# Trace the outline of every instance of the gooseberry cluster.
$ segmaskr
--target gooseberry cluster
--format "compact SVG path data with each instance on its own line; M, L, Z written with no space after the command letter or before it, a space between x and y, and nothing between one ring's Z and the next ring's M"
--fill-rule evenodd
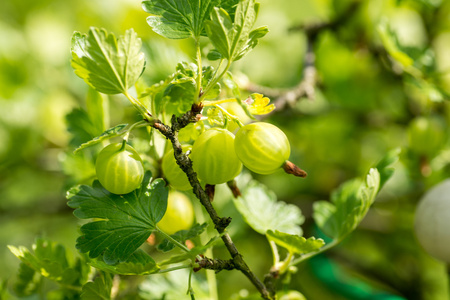
M227 129L219 128L211 128L204 131L195 141L193 145L182 145L183 153L190 153L190 158L193 163L193 168L202 184L214 185L228 182L232 180L241 172L243 165L250 170L259 174L270 174L287 164L290 153L290 145L285 133L272 124L261 122L256 122L241 127L235 135ZM104 188L114 194L126 194L132 192L141 185L144 175L144 169L142 160L137 151L124 141L120 143L110 144L99 153L96 163L97 177ZM170 235L180 230L189 229L193 223L194 217L192 205L187 197L180 192L170 191L166 213L162 220L158 224L158 228ZM164 176L174 190L187 191L192 188L187 176L178 165L174 156L173 148L163 156L161 165Z
M285 165L290 155L290 144L285 134L277 127L271 124L262 122L256 122L244 126L240 128L236 135L225 129L219 128L212 128L205 131L201 134L192 146L183 146L183 151L190 150L190 157L193 163L193 168L202 183L212 185L224 183L234 179L241 171L243 165L250 170L256 173L265 175L273 173ZM186 176L177 165L173 155L173 149L163 157L162 169L165 176L172 187L181 190L189 190L190 186Z

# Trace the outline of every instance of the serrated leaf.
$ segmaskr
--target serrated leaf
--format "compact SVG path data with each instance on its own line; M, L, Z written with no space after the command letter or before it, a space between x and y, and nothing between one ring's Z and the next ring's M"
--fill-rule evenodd
M262 26L251 31L246 42L242 47L239 52L237 52L234 59L232 60L236 61L240 59L246 55L249 52L256 47L259 42L259 39L263 38L269 31L268 27L266 26Z
M231 49L229 34L230 36L233 29L233 23L231 18L227 12L223 9L215 7L211 14L211 21L206 21L206 32L217 52L220 53L221 57L229 59L231 58Z
M211 61L213 61L218 60L223 58L221 53L215 49L211 49L208 53L207 55L207 59Z
M125 128L128 124L119 124L105 131L100 135L96 137L85 143L81 144L78 148L74 150L74 154L75 154L84 149L95 145L109 139L121 135L120 131Z
M36 271L23 262L20 262L19 269L17 275L17 279L14 284L13 289L16 295L22 297L29 296L35 293L40 287L39 282L34 280Z
M111 300L112 279L111 275L107 273L100 272L100 276L97 277L93 282L89 282L85 284L82 288L81 299L84 300L99 300L97 299L106 300Z
M219 1L215 0L147 0L142 2L142 6L145 11L156 16L151 16L147 18L147 22L155 32L167 38L174 39L182 39L191 37L198 38L202 33L205 20L209 19L209 14L211 10Z
M221 110L215 107L212 107L207 110L207 114L208 122L212 125L224 126L225 123L225 119L223 114Z
M191 229L187 230L183 230L179 231L172 235L170 236L182 244L184 244L187 240L192 239L200 235L206 228L208 226L206 222L202 224L195 224ZM167 239L164 239L162 243L158 245L158 249L165 252L172 250L175 246L174 244Z
M315 202L313 207L314 209L313 217L317 224L324 233L337 240L342 239L357 227L367 213L371 205L374 201L380 186L380 175L377 169L370 169L365 181L365 183L358 179L351 180L341 185L331 196L331 202L321 201Z
M235 13L234 22L229 14L225 9L216 7L211 12L211 20L205 22L205 30L216 50L224 58L230 61L235 61L241 58L257 45L259 39L263 37L268 31L267 27L261 27L254 30L251 30L256 20L259 9L259 3L255 3L255 0L243 0L238 3Z
M74 33L72 40L72 65L76 74L92 87L101 93L110 94L126 93L136 82L142 73L145 66L145 59L144 54L141 50L142 43L135 32L131 29L127 30L125 34L117 39L114 34L110 33L103 29L91 27L87 35L83 35L78 32Z
M381 189L384 185L391 177L393 174L395 170L391 165L395 163L399 160L399 156L401 152L401 148L397 148L388 152L385 157L381 160L380 160L376 166L376 169L379 170L380 176L380 185L379 189Z
M204 91L210 83L214 78L214 76L215 72L213 67L211 66L207 66L202 68L202 85ZM204 99L213 99L218 97L221 91L221 85L217 82L212 86L204 97L206 98Z
M69 265L66 250L62 245L42 239L37 239L36 243L33 246L34 253L32 253L25 247L20 246L19 248L12 246L8 246L9 250L24 263L38 273L47 278L61 284L77 286L86 275L76 264L75 267Z
M251 226L253 229L261 234L265 235L268 230L276 230L287 233L301 235L302 231L300 225L305 221L300 209L297 206L280 201L277 201L276 196L273 192L269 190L263 185L255 181L253 181L248 184L246 188L242 193L242 197L235 198L234 203L239 212L242 214L247 224Z
M138 248L125 262L121 262L114 265L109 265L104 262L103 257L99 257L90 261L89 264L98 269L109 272L114 274L127 275L145 275L157 273L159 271L159 267L153 259L146 253L142 250Z
M87 223L81 227L82 236L77 239L77 248L83 253L89 253L89 258L95 258L103 254L104 261L108 264L114 264L118 262L125 262L145 241L154 229L156 224L163 216L167 206L168 190L163 179L151 180L151 172L146 172L141 188L125 195L118 195L112 194L102 187L99 182L95 181L92 187L84 185L73 188L68 192L69 206L75 209L74 215L81 219L97 218L102 220Z
M206 244L202 246L197 246L191 249L190 250L189 252L185 252L177 255L172 255L171 257L164 261L159 263L160 266L168 265L182 262L186 260L195 260L196 256L202 254L204 254L206 250L212 247L216 244L221 241L220 237L219 236L215 236Z
M300 254L300 255L312 252L315 252L325 245L324 239L316 239L315 237L311 237L307 239L298 235L293 235L277 231L270 230L265 234L269 240L274 242L278 245L283 247L293 254Z

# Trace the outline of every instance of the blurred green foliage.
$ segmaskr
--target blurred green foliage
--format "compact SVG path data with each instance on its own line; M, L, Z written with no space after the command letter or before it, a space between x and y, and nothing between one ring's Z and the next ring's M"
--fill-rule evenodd
M299 206L307 218L303 228L306 237L315 234L311 221L312 202L329 198L330 192L342 182L362 175L391 149L401 147L402 153L394 176L386 185L360 228L329 255L351 281L357 279L381 290L410 299L438 300L448 298L447 276L444 265L432 259L421 250L412 233L414 210L421 195L430 187L450 175L450 150L449 139L450 105L448 101L450 90L450 1L441 0L396 0L364 1L356 1L356 8L336 26L319 32L313 42L318 78L315 100L299 99L292 108L272 114L269 119L285 131L292 145L291 159L310 174L304 181L281 173L256 177L276 193L279 199ZM73 183L92 182L93 166L71 153L82 141L74 139L67 129L66 116L70 111L72 117L84 113L73 109L84 105L88 92L86 85L74 74L70 64L70 41L73 31L87 32L90 26L103 27L119 35L132 27L143 40L147 63L143 79L149 84L157 82L174 72L176 63L195 56L192 40L165 41L150 30L139 1L93 1L19 0L0 1L0 176L0 279L7 279L18 270L19 263L3 244L31 246L35 237L44 236L63 244L75 254L77 223L66 203L65 192ZM295 86L301 80L307 37L302 30L287 30L292 27L331 21L346 13L353 1L313 0L304 1L284 0L276 1L262 0L257 26L268 25L270 31L251 54L236 63L233 72L254 83L277 89ZM222 214L233 216L236 226L230 228L249 263L259 275L265 273L270 263L266 241L245 226L233 207L219 202L217 206ZM308 299L370 299L343 293L322 277L320 261L300 265L290 288L301 290ZM122 97L109 98L111 120L105 120L107 126L135 120L137 115ZM232 285L241 289L240 298L253 288L238 275L233 277L219 273L219 294L229 296L226 286ZM431 120L431 125L423 125L424 120Z

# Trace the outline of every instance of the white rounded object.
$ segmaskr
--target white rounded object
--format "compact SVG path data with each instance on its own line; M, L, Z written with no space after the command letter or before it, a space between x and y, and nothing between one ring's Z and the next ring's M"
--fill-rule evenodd
M446 179L426 192L420 201L417 208L415 218L415 233L422 247L432 256L445 262L450 263L450 179Z

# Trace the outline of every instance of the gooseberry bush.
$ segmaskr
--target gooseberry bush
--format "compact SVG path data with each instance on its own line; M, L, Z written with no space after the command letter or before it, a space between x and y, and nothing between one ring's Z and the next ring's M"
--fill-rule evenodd
M291 148L288 138L280 128L263 120L268 113L277 113L276 107L262 94L241 95L240 87L230 70L231 65L248 54L268 32L267 26L254 27L260 6L255 0L210 1L173 0L146 0L141 5L148 15L149 29L168 39L189 39L195 43L196 55L192 61L178 63L174 68L174 73L158 84L148 85L141 74L148 71L142 42L132 28L119 37L106 30L93 27L85 34L77 32L72 37L72 66L75 72L90 88L85 110L79 110L80 119L95 124L98 134L85 141L78 130L73 133L82 141L74 155L95 162L95 180L76 185L67 192L68 205L83 222L75 245L81 254L74 263L69 263L65 248L59 244L39 239L32 250L10 246L10 250L21 260L19 290L31 293L37 289L36 276L45 277L59 284L53 294L66 299L106 299L133 297L137 299L179 299L172 287L159 292L158 276L180 270L187 270L184 277L175 279L188 281L188 289L181 292L192 299L218 299L215 272L228 269L230 276L245 276L254 288L248 296L235 292L237 298L302 299L301 291L289 291L289 280L298 264L337 245L356 228L367 213L379 190L394 172L390 165L398 159L398 151L391 152L369 171L364 179L355 179L342 184L331 196L331 201L314 202L313 217L318 229L328 236L327 240L304 235L301 226L305 219L297 206L280 201L263 185L251 177L252 172L268 176L281 169L291 176L307 179L307 173L289 160ZM266 237L273 259L265 274L256 274L236 244L229 228L234 221L228 216L221 216L215 206L215 198L224 194L222 187L230 190L228 200L251 228ZM104 106L105 95L119 95L135 108L138 119L134 124L119 124L109 129L103 128L109 111ZM155 278L154 285L147 286L148 281L136 280L136 276ZM207 289L195 283L206 273ZM226 255L215 257L212 249L226 249ZM235 109L243 110L245 118L233 113Z

